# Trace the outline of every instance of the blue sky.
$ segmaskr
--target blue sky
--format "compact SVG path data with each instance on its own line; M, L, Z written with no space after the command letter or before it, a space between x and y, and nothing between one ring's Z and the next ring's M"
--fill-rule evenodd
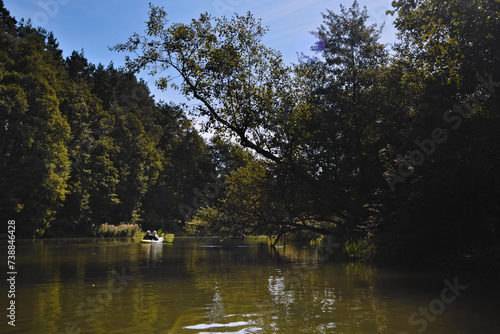
M165 7L170 23L187 22L193 18L198 18L200 13L207 12L216 16L230 16L234 13L244 14L249 11L262 20L263 24L271 28L264 41L266 45L282 52L285 62L297 62L297 52L309 53L310 46L316 41L309 33L322 23L321 13L327 8L339 13L341 3L350 8L352 0L347 1L331 0L272 0L175 0L31 0L4 0L4 5L17 20L30 18L35 26L41 26L54 33L66 57L74 50L84 50L85 56L94 64L102 63L106 65L111 61L117 66L123 65L125 54L109 51L108 47L124 41L135 32L142 33L145 28L149 2ZM395 31L391 24L392 18L385 16L386 10L391 9L391 0L359 0L360 5L367 7L371 23L381 24L386 21L382 39L382 43L390 43L394 41ZM185 101L176 91L161 92L154 87L154 80L145 73L141 75L148 83L157 100L172 101L177 103Z

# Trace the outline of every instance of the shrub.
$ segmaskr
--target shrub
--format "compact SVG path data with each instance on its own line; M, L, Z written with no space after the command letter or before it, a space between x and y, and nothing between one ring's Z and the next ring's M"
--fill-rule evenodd
M106 223L101 225L94 229L94 236L101 237L133 237L137 235L142 235L143 232L139 225L135 224L129 224L111 225Z

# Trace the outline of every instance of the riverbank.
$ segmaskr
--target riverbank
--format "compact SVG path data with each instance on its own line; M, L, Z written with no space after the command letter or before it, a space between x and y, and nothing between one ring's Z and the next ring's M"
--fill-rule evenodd
M443 270L456 273L478 273L491 274L500 273L500 249L494 249L480 248L472 250L470 254L458 251L445 254L438 258L416 257L415 251L406 254L402 253L396 258L391 258L379 250L375 244L366 240L335 242L333 238L323 237L310 240L291 238L281 239L274 249L278 248L295 247L315 248L317 262L361 262L388 268L396 268L402 270L414 269L425 270ZM66 241L77 240L81 241L92 240L96 242L100 240L108 240L112 242L116 240L134 240L139 242L145 233L138 224L129 224L113 225L103 224L90 235L78 236L67 235L61 236L54 235L35 239L23 239L27 241L42 240ZM185 233L171 234L160 231L159 235L169 242L176 240L207 240L217 244L242 242L241 238L223 238L216 236L190 236ZM245 242L262 247L272 248L275 241L273 237L263 236L249 236L244 238Z

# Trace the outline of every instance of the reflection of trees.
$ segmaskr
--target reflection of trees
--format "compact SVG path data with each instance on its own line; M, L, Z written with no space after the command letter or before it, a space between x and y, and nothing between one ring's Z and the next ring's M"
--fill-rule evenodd
M373 333L387 325L387 320L383 314L382 306L373 290L373 282L375 271L361 264L335 265L328 265L309 263L286 266L284 270L277 270L275 275L269 281L269 287L272 305L271 310L277 320L271 323L271 327L275 329L295 331L318 332L333 332L348 333L360 332L362 328L373 328Z
M118 314L130 314L130 325L139 307L130 302L130 292L125 290L133 287L136 282L131 282L121 291L110 294L103 292L120 285L109 285L116 281L114 270L120 272L123 267L127 274L137 276L137 269L141 258L140 245L123 243L125 241L98 241L93 240L49 241L45 240L18 247L18 265L19 277L16 301L19 306L19 319L23 319L19 325L30 327L26 332L52 333L77 333L78 328L83 332L101 333L108 332L102 329L114 325L119 327L124 326L123 317L112 316ZM83 305L80 311L94 311L94 316L78 313L77 307ZM106 302L102 303L97 302L98 297ZM68 328L64 326L72 322Z
M219 321L225 316L225 310L224 301L217 287L215 287L214 292L214 297L213 297L211 305L208 312L208 319L210 323L213 323Z
M211 293L212 300L207 311L207 318L215 322L224 321L223 317L233 314L255 314L255 323L263 327L265 332L333 332L333 328L342 333L353 333L368 328L374 332L385 329L388 323L385 313L386 306L379 300L374 290L375 270L360 263L352 263L344 265L320 264L306 260L311 253L311 249L303 249L288 246L274 254L266 248L255 247L239 255L231 248L198 248L187 265L194 273L193 277L197 287ZM270 262L266 265L253 266L253 261L268 257Z
M35 246L36 253L25 258L31 269L22 268L25 273L31 270L45 282L39 286L24 285L20 287L19 303L29 300L32 293L35 297L22 311L30 314L24 318L35 317L32 322L40 325L41 332L64 332L64 323L77 322L83 332L106 333L111 328L127 328L138 332L167 333L181 333L184 327L199 324L243 322L266 333L284 332L333 333L378 332L388 327L387 305L379 298L374 289L375 270L359 263L343 265L317 263L308 260L307 255L310 250L288 246L276 253L265 246L239 247L235 245L219 245L205 248L203 242L190 241L182 244L154 248L150 245L96 244ZM87 298L94 298L114 280L113 269L120 271L123 266L134 279L121 292L112 294L112 300L101 309L90 323L75 310L80 303L87 303Z

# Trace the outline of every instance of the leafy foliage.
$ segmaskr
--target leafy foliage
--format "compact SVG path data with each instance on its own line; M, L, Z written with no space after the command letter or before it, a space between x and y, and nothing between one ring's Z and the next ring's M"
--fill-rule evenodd
M68 152L66 144L70 135L70 128L60 109L60 102L56 92L61 84L60 78L64 69L55 61L53 53L45 52L45 35L28 26L21 25L10 34L2 32L1 40L2 50L2 64L0 78L0 144L1 161L0 166L0 184L2 189L1 202L2 211L12 213L1 217L19 217L20 221L31 221L30 225L19 225L20 234L43 235L44 231L55 218L55 214L68 193L67 184L70 168ZM25 35L23 39L16 39L16 35Z
M155 227L181 228L174 218L179 218L178 204L192 199L191 190L195 184L199 186L207 182L208 174L213 170L205 143L187 119L180 107L155 102L145 82L126 71L109 66L90 64L82 52L74 52L65 60L54 36L42 29L36 29L23 21L18 24L1 4L2 19L0 83L0 184L3 190L0 199L1 216L19 220L18 237L28 237L46 235L92 235L104 222L110 226L126 223L140 223L145 217ZM171 197L153 198L153 192L168 193ZM161 211L162 206L169 209Z
M316 220L330 224L330 230L341 223L341 228L348 233L366 218L367 213L360 204L366 204L370 194L367 183L369 159L378 159L377 148L370 147L372 156L368 157L361 151L374 144L374 127L366 129L367 125L375 120L379 111L372 108L378 92L373 90L374 81L370 74L382 65L387 56L383 46L377 43L380 34L376 28L364 26L367 16L355 3L345 20L330 11L328 25L319 31L328 42L326 61L311 65L307 61L292 67L284 65L280 53L262 45L262 39L266 30L249 12L246 16L235 15L232 19L213 18L206 14L188 24L175 23L169 26L164 9L151 5L147 36L133 35L127 43L116 45L115 50L137 53L136 59L127 58L128 68L132 70L149 69L152 75L164 70L176 70L182 79L181 84L171 84L189 98L198 99L201 103L194 111L209 118L205 126L210 128L224 140L237 140L244 147L252 150L263 158L270 173L266 179L281 195L279 202L286 214L274 216L273 220L261 223L295 227L300 220L303 228L324 232L329 231L303 222ZM171 80L171 76L158 79L158 87L166 89ZM328 55L339 53L341 48L342 56L328 61ZM367 195L359 198L351 196L362 189ZM352 36L339 35L337 31L352 31ZM278 198L274 197L260 202L275 202ZM352 151L357 149L361 154L353 156ZM331 98L340 98L332 105ZM250 175L257 170L248 170ZM243 179L235 179L236 184ZM242 197L244 190L238 192Z
M230 18L212 18L206 13L186 24L179 23L169 24L163 8L151 6L146 36L134 35L126 43L117 45L114 50L136 53L136 59L126 58L130 70L149 69L153 74L172 69L181 77L180 84L169 76L158 79L158 87L166 89L169 85L201 103L193 111L208 118L205 126L218 134L221 141L237 143L257 154L236 170L226 173L225 188L216 202L199 210L190 228L200 231L236 235L256 232L276 235L302 229L335 235L338 241L347 245L377 243L377 252L393 260L406 252L415 262L422 253L443 252L458 245L466 249L480 238L487 238L489 245L498 242L498 225L491 222L498 216L498 174L493 166L497 163L498 145L480 145L488 139L497 143L498 116L494 111L499 101L492 75L498 74L498 0L469 1L394 1L399 40L391 54L379 41L381 27L367 25L367 11L354 2L350 8L341 7L339 15L329 10L323 15L324 23L313 33L319 40L312 48L321 58L301 56L297 65L283 65L280 54L261 43L266 30L251 14ZM217 164L228 159L229 151L217 150ZM459 123L457 104L464 105L468 113ZM432 138L439 133L440 143L424 141L427 133ZM395 173L405 174L394 179Z
M169 23L164 8L151 5L145 36L137 34L112 49L136 54L134 58L126 57L127 70L89 63L82 52L74 52L65 60L53 34L15 21L1 4L0 14L2 34L0 38L0 187L8 190L0 195L1 216L19 217L23 236L64 233L89 234L103 223L113 224L146 222L151 228L238 237L250 234L266 234L278 240L286 234L305 231L304 235L328 235L345 248L344 254L379 255L393 262L452 263L462 266L486 268L481 254L497 254L500 238L499 115L499 0L459 1L417 0L393 2L398 39L391 52L379 42L381 27L369 25L367 12L355 0L349 9L341 5L339 14L328 9L323 15L323 22L313 34L319 41L312 46L318 57L299 56L297 64L285 65L279 52L262 44L267 29L250 13L219 19L203 14L187 23ZM155 102L145 82L133 74L144 69L161 76L156 83L161 89L174 88L197 103L189 111L203 118L203 129L216 134L208 145L179 106Z

